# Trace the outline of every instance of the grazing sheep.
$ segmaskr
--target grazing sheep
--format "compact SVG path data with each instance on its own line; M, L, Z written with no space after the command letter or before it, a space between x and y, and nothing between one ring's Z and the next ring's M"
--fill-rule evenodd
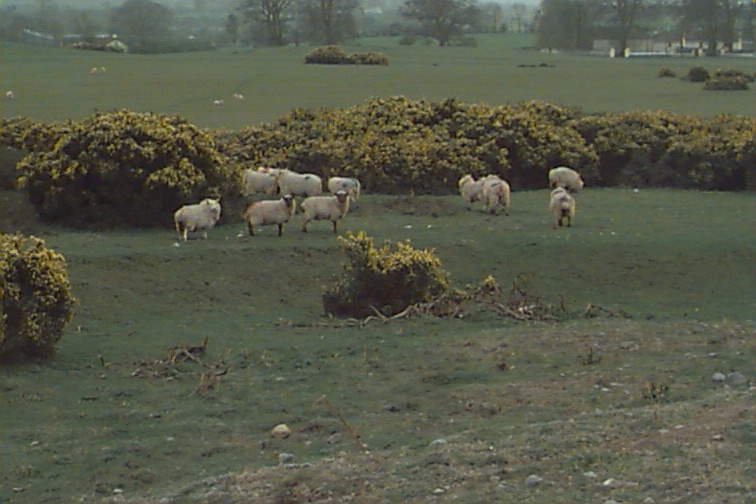
M464 176L459 180L458 185L461 196L468 202L468 210L471 209L471 204L482 199L483 179L476 181L475 180L472 175L469 174Z
M571 227L571 223L576 211L576 203L574 198L563 188L556 188L551 192L549 209L556 222L558 228L562 226L566 218L567 227Z
M98 73L98 68L96 67L92 67L90 70L90 74L93 75Z
M15 96L12 90L8 90L5 95L6 99L12 100L15 99Z
M567 167L562 166L549 170L548 176L550 189L561 187L572 193L577 193L584 187L584 183L579 173Z
M196 204L183 206L174 213L174 223L176 229L183 241L187 241L188 237L187 232L199 231L203 231L203 239L207 239L207 230L212 229L216 224L220 218L221 212L221 205L219 200L207 198Z
M508 215L508 211L510 204L510 187L508 183L496 176L489 176L481 180L483 184L482 193L482 198L485 204L485 210L495 215L499 207L503 207L505 215Z
M100 67L98 73L103 74L107 73L106 72L106 68L104 67Z
M234 93L233 96L233 98L239 101L245 100L243 95L238 93Z
M355 201L360 197L361 185L358 179L354 178L338 177L331 177L328 181L328 191L333 194L335 194L341 190L346 191L352 201Z
M296 209L294 198L291 194L287 194L278 200L268 200L260 201L250 204L246 210L245 215L248 225L249 235L254 237L254 226L278 225L278 236L282 236L283 227L285 223L289 222L295 213Z
M308 197L322 194L322 181L320 177L314 174L307 173L303 174L284 169L279 172L278 179L278 185L281 194L291 194L295 196L303 196Z
M301 228L301 232L307 232L307 224L314 220L331 220L333 227L333 232L337 234L337 222L345 216L349 208L349 196L347 192L343 190L339 190L332 196L316 196L305 199L300 205L304 213L304 218Z
M260 167L258 170L248 169L243 172L243 183L246 190L246 195L249 196L255 194L263 194L271 196L276 194L278 188L277 177L277 170L272 170Z
M221 99L217 99L213 101L213 105L216 106L223 106L225 102Z

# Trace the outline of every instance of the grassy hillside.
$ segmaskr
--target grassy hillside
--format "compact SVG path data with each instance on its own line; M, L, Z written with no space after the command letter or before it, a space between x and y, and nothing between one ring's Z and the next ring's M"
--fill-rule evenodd
M160 55L122 55L67 49L48 49L11 44L3 44L2 88L14 90L17 100L3 102L2 116L22 115L45 121L80 120L96 111L121 108L181 115L201 127L238 129L244 126L273 121L296 107L344 107L359 104L372 97L403 95L411 99L442 100L451 96L467 102L484 102L492 105L536 99L585 108L588 112L662 109L678 113L711 116L721 113L752 114L756 89L734 92L703 91L701 84L656 77L661 66L668 67L683 77L691 66L700 64L710 68L731 67L754 73L753 61L747 58L683 59L614 59L567 53L544 54L522 48L533 44L531 39L519 35L480 36L478 48L397 45L397 39L373 39L361 41L359 46L344 46L348 52L383 51L391 62L386 67L303 65L304 57L313 47L256 49L232 48L215 52ZM106 66L107 74L89 75L89 68ZM245 95L243 103L232 100L234 92ZM213 107L214 99L225 99L225 107Z
M34 225L50 246L65 255L80 307L53 362L0 367L3 392L1 502L102 502L121 491L128 502L258 502L299 502L330 497L343 502L488 502L515 494L520 502L625 500L720 502L753 501L756 489L746 475L753 473L753 392L747 386L712 383L713 373L738 371L753 380L756 295L754 291L754 195L655 190L587 190L579 195L575 227L552 230L545 191L515 192L510 216L489 217L456 197L363 196L342 224L342 231L364 229L379 241L409 239L417 247L434 247L457 286L493 274L505 289L515 275L530 273L529 288L546 302L558 303L560 295L571 315L566 323L524 323L479 310L451 320L423 317L353 326L322 317L320 294L344 261L328 223L314 223L307 235L298 232L299 215L279 239L269 227L253 238L243 235L243 223L232 215L205 240L178 244L171 229L130 232L87 233ZM207 351L196 360L170 359L172 346L198 343L208 337ZM630 316L583 318L587 303ZM267 433L281 421L294 430L289 439L273 440ZM278 466L281 453L293 455L294 465ZM524 482L533 473L544 480L532 487Z

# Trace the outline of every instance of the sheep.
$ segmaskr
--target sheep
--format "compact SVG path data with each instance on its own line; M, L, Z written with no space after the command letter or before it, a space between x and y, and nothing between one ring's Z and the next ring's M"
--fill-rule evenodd
M98 73L98 68L96 67L92 67L90 70L90 74L93 75Z
M493 175L480 180L483 182L482 193L482 198L485 204L485 210L495 215L498 208L503 207L505 215L508 215L508 211L510 204L510 196L511 192L509 184L497 176Z
M6 99L12 100L15 99L15 96L13 91L12 90L8 90L5 94Z
M335 194L340 190L346 191L352 201L355 201L360 197L361 185L358 179L354 178L338 177L330 177L327 184L329 192Z
M471 204L482 199L483 179L476 181L475 180L472 175L469 174L464 176L459 180L458 185L461 196L468 202L468 210L471 209Z
M239 101L245 100L243 95L238 93L234 93L233 96L233 98Z
M248 224L249 235L254 237L254 226L278 225L278 237L282 236L284 224L290 221L296 211L295 201L293 195L289 194L285 194L280 200L267 200L255 202L249 205L244 213Z
M309 173L301 174L285 169L280 171L278 178L278 185L281 194L291 194L297 196L304 196L308 197L322 194L322 181L320 177L314 174Z
M262 167L257 170L249 169L245 170L242 177L247 196L260 193L271 196L276 194L278 188L277 177L277 170L272 170Z
M221 213L221 205L219 200L207 198L196 204L183 206L174 213L174 220L175 228L183 242L188 240L187 232L199 231L203 231L203 239L207 239L207 230L212 229L220 219Z
M571 227L571 223L574 218L576 210L576 203L574 198L563 188L557 188L551 191L549 208L552 215L556 221L557 227L562 227L565 219L566 219L567 227Z
M98 71L98 73L103 74L107 73L106 72L106 68L104 67L100 67Z
M572 169L564 166L560 166L550 170L548 174L549 186L551 189L555 189L559 187L565 188L569 193L577 193L584 187L584 183L579 173Z
M223 106L225 102L221 99L217 99L213 101L213 105L216 106Z
M337 226L337 222L343 218L348 211L350 198L347 192L343 190L339 190L332 196L320 196L308 197L301 203L301 207L304 213L304 218L301 228L301 232L307 232L307 224L314 220L331 220L334 233L338 233Z

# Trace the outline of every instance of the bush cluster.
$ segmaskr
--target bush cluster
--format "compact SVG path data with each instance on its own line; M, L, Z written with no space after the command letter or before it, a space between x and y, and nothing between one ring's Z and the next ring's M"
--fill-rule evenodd
M35 237L25 237L21 235L0 235L0 297L2 305L2 318L0 322L0 360L24 357L50 357L54 352L56 343L61 339L64 328L73 316L76 300L72 295L64 256L46 248L44 241Z
M433 250L419 250L412 247L409 241L393 243L387 240L379 249L374 244L374 240L363 232L355 234L347 233L345 237L338 237L339 242L347 257L343 276L337 279L335 285L323 294L323 305L326 313L339 316L366 317L377 310L387 317L400 312L412 304L428 301L448 291L450 287L449 276L442 268L441 260L436 256Z
M697 66L689 69L687 76L688 80L692 82L706 82L710 77L710 72L705 68L701 66Z
M99 113L79 123L71 123L59 134L40 135L31 153L17 165L20 172L19 185L25 189L31 203L44 221L84 228L147 227L166 224L177 207L188 202L194 202L208 196L233 196L241 193L241 183L238 169L216 149L214 138L180 118L154 114L142 114L122 110L109 113ZM34 133L32 127L23 138L27 138ZM39 144L47 142L45 150Z
M668 68L664 67L659 70L658 77L663 78L674 78L677 76L675 72Z
M332 45L316 48L305 56L305 64L351 64L374 65L388 65L389 61L387 56L383 53L377 52L358 53L348 54L340 46Z

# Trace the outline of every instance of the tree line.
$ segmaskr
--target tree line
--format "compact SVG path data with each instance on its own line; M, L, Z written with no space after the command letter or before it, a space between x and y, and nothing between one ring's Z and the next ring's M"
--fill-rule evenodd
M336 44L363 36L393 36L426 37L443 46L456 44L476 33L514 31L536 33L539 47L571 49L589 49L596 38L615 40L620 53L633 38L664 37L670 42L686 38L704 41L710 48L720 45L732 50L736 39L754 40L756 2L744 0L543 0L535 7L519 2L503 4L488 0L402 0L392 6L377 0L197 0L169 7L155 0L127 0L116 6L99 9L62 8L53 0L39 0L24 9L11 1L1 5L0 36L5 40L21 40L30 29L45 33L58 44L63 43L67 33L89 40L104 32L118 34L119 38L137 48L168 39L203 40L210 47L231 44L249 44L265 46L280 46L290 44Z

